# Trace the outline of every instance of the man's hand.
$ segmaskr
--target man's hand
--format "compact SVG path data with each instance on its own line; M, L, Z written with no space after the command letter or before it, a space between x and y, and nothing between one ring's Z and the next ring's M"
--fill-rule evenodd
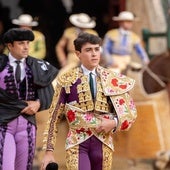
M55 162L54 155L53 156L53 151L46 151L46 152L41 164L41 170L45 170L47 165L52 162Z
M114 120L108 119L101 117L101 124L96 128L96 132L99 133L103 132L108 133L114 129L115 127L116 129L116 121L113 119Z
M25 102L29 105L25 107L21 112L22 113L30 115L36 114L40 107L40 101L38 100L34 101L27 101Z

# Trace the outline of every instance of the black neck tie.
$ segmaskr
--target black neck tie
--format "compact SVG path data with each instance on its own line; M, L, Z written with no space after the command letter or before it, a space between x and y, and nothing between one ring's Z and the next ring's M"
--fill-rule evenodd
M16 68L15 73L15 77L18 84L20 82L21 74L21 69L20 65L21 61L19 60L17 60L15 61L17 65Z
M89 77L90 90L91 90L92 97L94 100L94 83L92 75L94 73L90 72Z

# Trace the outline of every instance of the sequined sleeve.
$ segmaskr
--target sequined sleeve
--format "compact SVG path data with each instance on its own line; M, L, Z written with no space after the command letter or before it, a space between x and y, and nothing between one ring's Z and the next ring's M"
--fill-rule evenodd
M54 150L54 146L56 141L57 131L57 126L59 122L61 115L64 111L65 102L66 98L65 91L63 87L57 84L55 88L55 91L51 105L49 109L49 117L47 123L46 128L44 132L43 147L44 150Z

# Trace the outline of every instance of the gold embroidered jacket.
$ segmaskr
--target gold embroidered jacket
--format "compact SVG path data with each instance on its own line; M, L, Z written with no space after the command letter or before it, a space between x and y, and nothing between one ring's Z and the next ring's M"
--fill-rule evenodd
M117 116L118 121L117 130L128 130L135 120L137 116L136 109L132 99L128 93L128 91L132 89L134 85L134 80L127 77L118 73L114 73L100 66L98 66L96 70L97 74L97 92L95 101L92 100L92 98L88 81L88 77L84 75L80 67L77 67L58 77L56 81L55 93L53 99L51 106L49 110L50 114L50 117L47 123L47 127L45 132L44 143L44 149L49 150L54 150L54 148L57 132L57 126L61 117L64 114L66 118L69 125L69 130L66 141L66 149L74 146L86 140L93 135L94 135L105 144L112 149L114 149L113 145L112 132L108 134L102 133L97 134L95 131L95 127L99 125L100 121L99 116L103 116L105 118L112 119Z

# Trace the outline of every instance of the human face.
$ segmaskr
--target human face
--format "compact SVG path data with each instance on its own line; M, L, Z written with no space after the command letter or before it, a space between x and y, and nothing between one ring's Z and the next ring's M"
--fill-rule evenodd
M127 21L129 20L125 21L121 21L120 23L120 27L121 27L126 30L131 30L133 26L133 21Z
M20 28L30 30L32 30L32 27L30 26L21 25Z
M8 47L10 52L12 56L19 60L19 59L26 58L28 56L29 50L29 41L15 41L12 43L8 43Z
M80 61L84 66L85 67L89 70L92 70L97 67L100 61L100 46L99 44L95 44L87 43L83 45L81 49L81 53L80 51L76 51L77 56L79 57Z

